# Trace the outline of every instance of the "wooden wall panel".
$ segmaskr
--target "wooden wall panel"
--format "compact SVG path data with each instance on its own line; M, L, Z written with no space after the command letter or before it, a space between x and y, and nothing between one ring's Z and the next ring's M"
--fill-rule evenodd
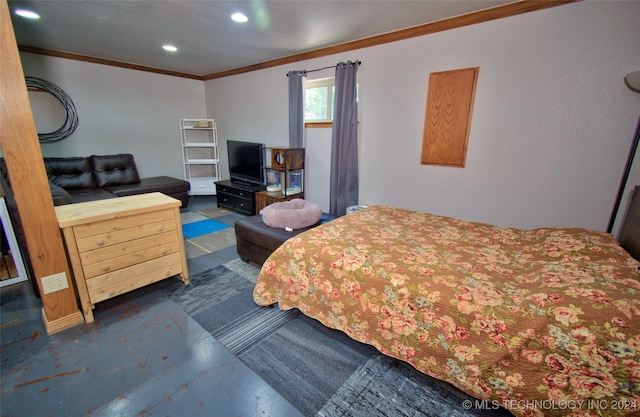
M430 74L422 146L421 163L426 164L465 167L466 154L477 79L479 67L464 69L440 72Z
M6 0L0 0L0 94L0 144L7 166L20 217L22 221L34 271L36 277L32 277L36 282L40 291L43 308L42 312L46 330L50 334L84 322L82 314L79 310L64 247L53 204L36 129L28 97L26 84ZM66 272L69 288L44 295L40 278L62 272Z

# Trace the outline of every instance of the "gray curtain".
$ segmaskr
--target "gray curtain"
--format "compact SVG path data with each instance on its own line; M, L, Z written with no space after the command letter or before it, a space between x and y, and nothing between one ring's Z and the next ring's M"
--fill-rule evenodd
M304 80L306 76L306 71L291 71L286 75L288 76L289 90L289 146L292 148L300 148L304 147L303 133L304 127L304 105L303 101L304 95Z
M345 63L340 63L336 66L335 83L334 109L331 156L330 193L330 213L334 215L345 215L347 207L358 204L358 189L359 185L358 174L357 131L358 124L357 115L357 101L356 76L360 61L353 62L349 61Z

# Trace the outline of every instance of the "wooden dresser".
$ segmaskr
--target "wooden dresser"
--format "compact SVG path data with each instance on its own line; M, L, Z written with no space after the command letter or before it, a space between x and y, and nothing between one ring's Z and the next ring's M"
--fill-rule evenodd
M178 275L186 285L189 281L179 210L181 201L160 193L144 194L54 207L62 232L86 323L94 321L93 310L96 303L172 276Z

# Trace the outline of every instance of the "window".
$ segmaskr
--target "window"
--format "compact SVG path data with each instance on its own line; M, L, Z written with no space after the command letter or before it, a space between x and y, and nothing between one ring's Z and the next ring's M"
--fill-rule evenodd
M330 122L333 118L333 99L335 91L335 79L332 77L308 81L307 80L305 88L304 111L304 120L307 122Z

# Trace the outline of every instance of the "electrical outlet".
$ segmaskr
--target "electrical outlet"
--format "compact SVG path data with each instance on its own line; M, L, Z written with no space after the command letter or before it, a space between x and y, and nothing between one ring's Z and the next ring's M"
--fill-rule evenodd
M59 273L44 277L41 280L44 294L49 294L69 287L67 277L65 272Z

